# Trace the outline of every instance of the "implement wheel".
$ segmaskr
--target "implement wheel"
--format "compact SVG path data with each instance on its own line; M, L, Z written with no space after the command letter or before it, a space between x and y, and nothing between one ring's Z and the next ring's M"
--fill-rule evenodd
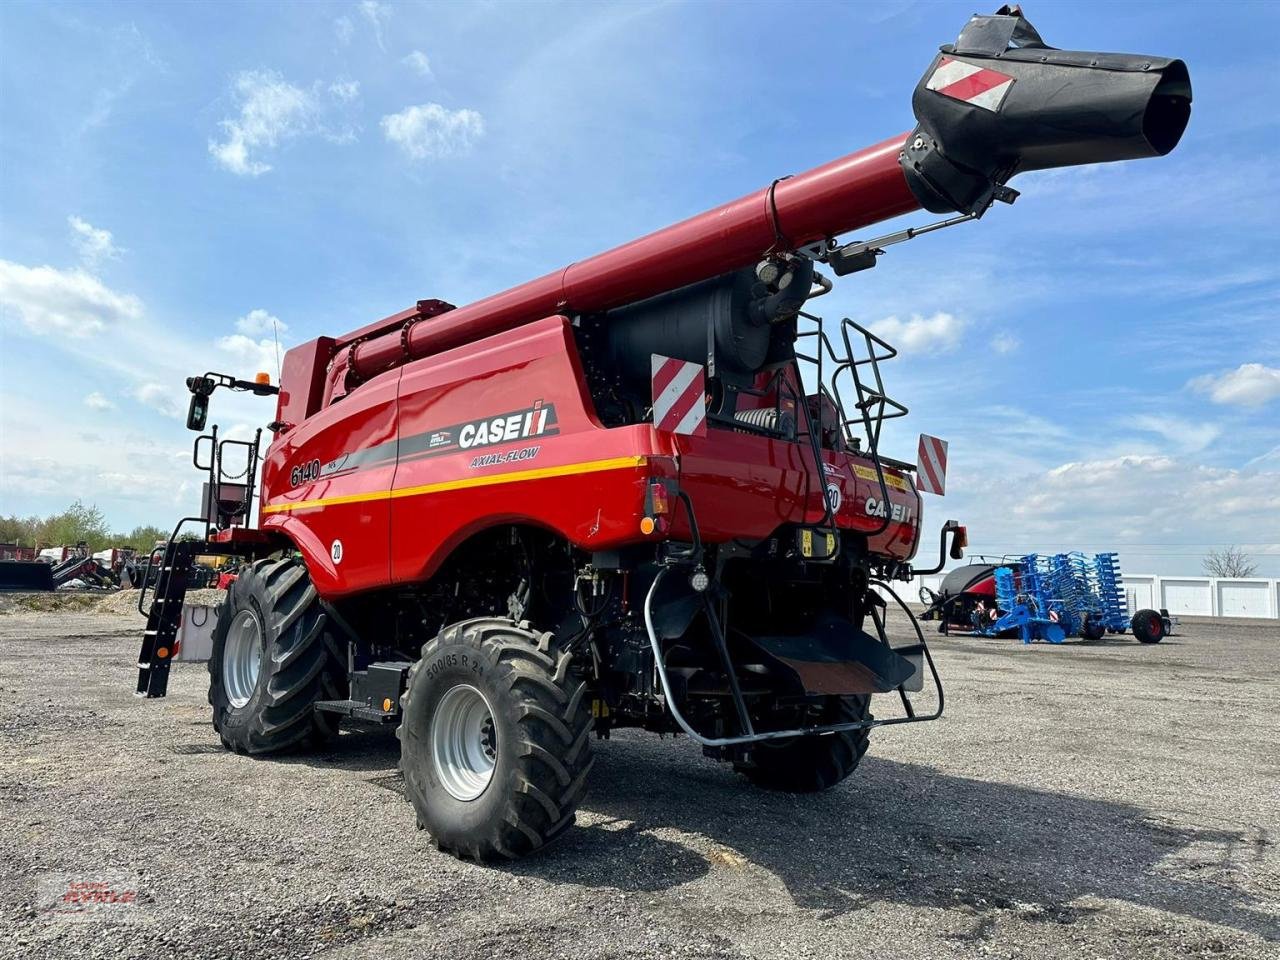
M420 661L411 668L402 707L400 768L420 827L429 831L439 848L458 857L484 861L518 858L542 848L572 825L592 763L589 738L592 726L584 679L571 670L571 654L557 649L549 634L531 630L527 624L499 618L481 618L450 625L423 647Z
M1080 631L1081 638L1093 641L1101 640L1105 636L1106 630L1105 624L1099 619L1094 618L1089 614L1085 614Z
M315 701L346 698L346 672L343 658L325 629L327 619L304 565L293 557L261 560L243 569L228 591L213 633L212 654L208 664L210 676L209 701L213 708L213 723L225 747L240 753L261 754L322 743L337 734L338 718L313 709Z
M768 789L799 793L823 791L836 785L855 771L869 744L869 729L865 728L818 736L799 737L775 741L763 741L754 745L749 763L735 764L735 769L756 785ZM810 714L805 721L816 724L831 724L870 720L869 697L865 696L828 697L818 716Z
M1148 644L1159 643L1166 634L1165 624L1160 612L1153 610L1145 609L1137 612L1131 620L1132 632L1141 643Z

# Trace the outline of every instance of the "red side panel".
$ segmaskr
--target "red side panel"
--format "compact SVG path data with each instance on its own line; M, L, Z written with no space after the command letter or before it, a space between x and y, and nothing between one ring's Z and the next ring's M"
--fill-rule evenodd
M473 345L405 366L400 383L400 462L392 498L392 579L415 582L430 575L450 548L484 527L514 522L535 524L556 531L583 549L603 549L639 539L638 522L643 510L646 480L653 472L653 431L646 426L605 431L592 416L567 318L553 316Z
M822 471L812 470L813 458L804 441L790 442L713 428L704 437L672 437L680 453L680 482L695 504L702 536L709 542L721 542L735 538L758 539L772 535L782 523L817 525L824 521L823 485L832 485L839 491L836 521L840 528L866 532L878 529L887 515L889 527L869 540L871 551L905 560L914 555L918 543L920 498L908 476L886 467L885 476L889 497L886 504L871 460L824 450Z
M806 462L799 445L713 427L705 436L673 437L680 451L680 487L689 494L694 505L701 535L708 542L723 542L734 538L761 539L772 535L779 525L803 521L809 484Z
M323 399L326 369L334 344L332 338L322 337L296 346L285 353L281 374L276 419L286 424L294 425L299 424L319 410Z
M286 534L304 553L313 580L322 595L356 591L387 584L389 577L390 490L395 472L397 386L400 373L397 369L368 382L360 391L327 408L281 436L269 449L263 468L262 528Z

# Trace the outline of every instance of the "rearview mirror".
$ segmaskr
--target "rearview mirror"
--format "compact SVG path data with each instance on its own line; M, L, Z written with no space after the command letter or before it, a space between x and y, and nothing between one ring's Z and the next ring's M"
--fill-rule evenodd
M208 409L208 396L198 393L192 393L186 423L187 429L195 431L203 431L206 425Z

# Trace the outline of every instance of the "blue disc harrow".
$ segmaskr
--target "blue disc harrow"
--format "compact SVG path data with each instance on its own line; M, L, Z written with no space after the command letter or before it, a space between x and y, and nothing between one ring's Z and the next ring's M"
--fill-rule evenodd
M1015 631L1025 644L1037 640L1060 643L1070 636L1082 636L1095 640L1107 632L1123 632L1130 626L1126 598L1120 582L1120 572L1117 553L1103 553L1090 556L1080 553L1066 553L1049 556L1030 554L1008 562L994 571L997 614L994 619L983 621L976 632L989 637Z

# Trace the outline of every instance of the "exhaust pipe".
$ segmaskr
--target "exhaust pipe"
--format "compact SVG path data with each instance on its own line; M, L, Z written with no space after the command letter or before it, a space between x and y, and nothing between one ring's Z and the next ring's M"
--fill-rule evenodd
M1026 171L1167 155L1177 144L1189 120L1192 94L1188 70L1182 60L1137 55L1067 51L1049 47L1016 7L1004 6L995 15L974 15L953 45L944 45L914 91L912 103L918 125L907 138L901 162L909 187L923 208L935 213L958 212L980 216L994 200L1012 200L1017 194L1004 185L1013 175Z

